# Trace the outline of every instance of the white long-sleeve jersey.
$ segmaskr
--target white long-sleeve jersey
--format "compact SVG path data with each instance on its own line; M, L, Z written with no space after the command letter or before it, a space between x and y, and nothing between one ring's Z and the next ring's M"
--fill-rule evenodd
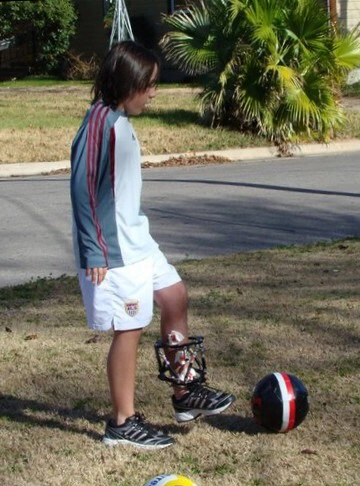
M140 147L131 123L124 112L112 110L101 102L97 102L89 109L72 144L71 157L71 196L73 212L73 232L76 260L79 268L109 267L114 268L135 263L149 256L158 246L150 235L148 220L140 208L142 183Z

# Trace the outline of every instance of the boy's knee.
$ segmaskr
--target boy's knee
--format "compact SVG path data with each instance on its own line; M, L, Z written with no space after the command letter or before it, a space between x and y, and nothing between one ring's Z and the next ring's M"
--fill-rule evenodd
M157 304L161 309L168 306L172 306L171 307L175 305L180 306L184 305L187 306L188 300L188 294L186 285L181 281L171 286L160 290L155 291L155 300Z
M184 282L180 281L182 282L179 282L179 298L183 300L183 301L187 303L188 301L188 293L187 288Z

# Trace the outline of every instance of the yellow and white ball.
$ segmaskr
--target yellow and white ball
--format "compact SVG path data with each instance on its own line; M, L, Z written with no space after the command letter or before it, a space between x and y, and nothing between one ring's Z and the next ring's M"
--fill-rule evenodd
M146 486L196 486L196 483L195 483L191 480L183 476L182 476L175 474L172 474L168 475L160 475L148 481L145 485Z

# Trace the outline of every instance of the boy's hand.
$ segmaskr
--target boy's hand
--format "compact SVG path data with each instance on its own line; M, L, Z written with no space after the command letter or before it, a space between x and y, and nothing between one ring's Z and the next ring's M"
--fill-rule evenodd
M90 275L92 284L96 285L94 284L100 285L105 278L107 271L107 267L97 267L93 268L87 268L86 271L86 276L89 277Z

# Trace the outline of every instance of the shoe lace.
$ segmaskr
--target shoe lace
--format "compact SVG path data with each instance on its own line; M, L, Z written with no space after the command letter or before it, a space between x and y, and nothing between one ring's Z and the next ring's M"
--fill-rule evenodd
M147 434L156 435L158 434L158 431L149 424L150 423L145 422L145 415L141 413L137 412L136 412L133 419L132 418L132 423L133 427L139 430L141 430L147 433Z
M193 396L201 397L207 399L213 397L218 394L218 391L209 387L206 387L202 385L195 385L191 387L189 387L189 395L187 396Z
M136 412L134 415L132 420L135 422L140 423L145 421L145 415L139 412Z

